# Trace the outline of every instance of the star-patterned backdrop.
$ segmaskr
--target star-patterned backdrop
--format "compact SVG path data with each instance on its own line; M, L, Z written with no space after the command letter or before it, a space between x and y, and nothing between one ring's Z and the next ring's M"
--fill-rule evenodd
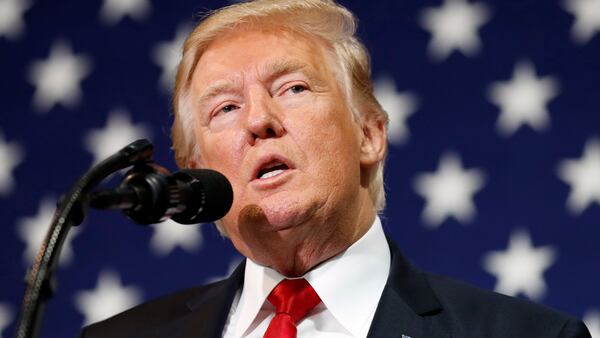
M600 337L600 26L600 0L402 0L376 1L344 0L360 19L359 35L371 51L376 94L390 115L389 135L390 149L386 167L387 208L382 216L385 228L415 264L426 270L459 278L479 287L532 300L584 319L595 337ZM0 241L0 337L12 336L24 287L24 276L48 227L57 200L83 172L134 139L149 138L156 145L155 161L176 171L169 146L170 94L182 40L204 12L230 3L220 0L159 1L155 0L0 0L0 219L3 223ZM177 290L225 277L241 259L228 241L220 236L212 224L188 226L168 222L148 227L137 226L118 213L90 211L83 225L70 232L57 273L58 289L47 309L41 337L73 337L81 326L102 319L141 302ZM119 184L118 174L104 185Z

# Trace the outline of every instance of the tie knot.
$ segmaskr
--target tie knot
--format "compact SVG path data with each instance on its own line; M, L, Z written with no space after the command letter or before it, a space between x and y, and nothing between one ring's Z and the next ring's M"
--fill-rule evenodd
M310 284L304 279L284 279L273 289L267 299L276 309L276 314L285 314L289 315L295 324L304 317L318 304L321 302L320 298Z

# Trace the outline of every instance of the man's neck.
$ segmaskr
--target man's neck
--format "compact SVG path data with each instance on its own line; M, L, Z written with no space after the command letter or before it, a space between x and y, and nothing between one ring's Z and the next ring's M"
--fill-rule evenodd
M287 277L300 277L320 264L337 255L344 251L358 240L368 231L376 216L375 212L372 208L370 213L359 214L357 218L353 220L343 220L357 224L352 230L343 232L336 230L341 228L348 230L347 226L334 226L331 224L320 224L321 227L330 227L332 231L327 232L325 237L323 232L318 233L316 232L298 243L294 250L290 250L293 254L276 261L270 267Z

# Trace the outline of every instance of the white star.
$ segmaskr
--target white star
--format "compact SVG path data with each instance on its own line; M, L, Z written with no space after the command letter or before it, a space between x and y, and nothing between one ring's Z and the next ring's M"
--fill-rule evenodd
M448 57L452 51L457 50L461 51L464 55L473 56L477 54L481 48L481 42L478 35L478 29L489 20L490 12L487 6L481 3L470 3L465 0L445 0L444 4L440 7L434 8L428 8L422 11L420 19L422 27L429 31L432 36L428 49L431 58L437 61L440 61Z
M577 43L584 44L590 41L596 33L600 32L600 0L564 0L564 9L574 15L576 20L571 30L572 39Z
M104 0L100 13L100 20L106 25L112 26L118 24L126 15L136 20L140 21L148 17L151 11L150 3L146 0Z
M74 302L80 313L84 315L85 319L83 325L87 325L93 323L103 320L130 308L140 303L142 299L142 294L141 289L135 286L122 286L120 275L113 271L105 270L100 273L95 290L78 292L75 296Z
M73 108L81 101L82 94L80 83L91 71L91 63L86 56L77 56L73 54L70 46L67 42L58 41L52 46L49 57L46 61L34 61L29 68L29 79L36 88L33 99L33 106L40 112L48 112L55 104L60 103L64 106L69 108Z
M416 96L410 93L397 93L396 86L393 80L389 78L383 78L376 81L374 88L375 95L383 108L389 114L388 139L391 143L398 145L404 143L408 140L410 133L406 125L407 120L415 111L417 107L417 101Z
M25 24L23 18L24 13L32 6L29 0L0 0L0 37L4 36L13 40L21 37L25 29Z
M570 211L575 214L580 214L593 202L600 204L600 139L591 139L586 144L582 157L578 160L562 160L558 167L558 176L563 180L570 185L571 189L567 202L567 206Z
M150 242L151 249L156 256L166 256L178 246L189 252L195 252L202 246L202 240L201 225L187 225L177 223L170 219L166 220L168 221L152 225L154 232Z
M98 163L103 160L112 155L133 141L144 138L148 138L149 132L149 128L142 124L132 124L128 112L120 107L111 111L108 118L106 127L102 129L91 130L86 136L84 142L86 149L94 155L94 164Z
M421 174L416 177L414 186L417 193L426 199L426 205L422 215L423 220L426 225L433 228L440 226L445 219L452 216L458 221L462 223L470 222L474 217L476 211L473 199L475 194L483 187L485 180L485 176L481 170L475 169L463 170L462 164L460 158L455 154L449 153L442 156L439 163L438 171L434 173Z
M600 337L600 312L596 310L591 310L586 312L584 316L583 320L586 325L587 326L592 338L595 338Z
M13 313L8 304L2 303L0 303L0 338L3 337L3 332L9 325L13 319Z
M558 93L558 83L553 77L549 76L538 78L534 68L529 62L519 62L516 66L513 74L513 78L508 82L497 82L491 85L488 96L491 102L501 107L501 113L497 122L497 128L500 133L506 136L509 136L518 130L522 125L526 124L537 131L545 130L550 125L550 118L546 106Z
M159 84L161 88L165 93L169 94L173 87L175 79L177 66L180 61L182 53L182 47L185 40L191 29L186 25L182 25L178 28L173 40L159 43L153 48L151 56L154 62L162 68Z
M12 172L21 162L23 158L23 153L20 146L14 142L9 143L4 141L4 136L0 130L0 195L8 195L13 189L15 185L15 182L12 176Z
M495 276L498 279L494 290L507 295L514 296L520 293L527 296L533 300L538 300L545 294L546 286L543 276L544 271L552 265L556 257L556 251L552 246L548 246L533 248L529 234L525 231L516 231L511 234L508 246L507 251L497 251L491 252L485 255L483 264L486 271Z
M56 202L51 198L45 198L41 201L37 216L18 219L18 224L17 231L22 241L26 244L26 248L23 254L24 263L28 266L32 264L49 229L55 210ZM80 229L76 227L72 227L64 243L59 261L61 266L67 266L73 259L73 252L71 243L75 236L79 233Z

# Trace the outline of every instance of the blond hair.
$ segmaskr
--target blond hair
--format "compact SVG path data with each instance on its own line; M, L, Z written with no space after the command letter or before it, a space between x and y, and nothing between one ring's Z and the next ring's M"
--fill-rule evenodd
M330 0L257 0L235 4L222 8L207 15L190 34L184 44L182 59L178 67L173 98L174 119L172 127L172 140L177 164L184 168L194 156L200 156L194 135L194 115L190 106L189 92L192 75L199 60L210 44L224 34L233 30L241 25L272 26L315 37L325 42L335 61L346 98L354 118L359 124L363 121L378 120L387 125L388 117L374 96L370 70L370 60L369 55L362 43L355 37L357 22L353 14L344 7ZM383 160L370 176L369 189L371 198L377 211L381 211L385 206L385 194L383 176Z

